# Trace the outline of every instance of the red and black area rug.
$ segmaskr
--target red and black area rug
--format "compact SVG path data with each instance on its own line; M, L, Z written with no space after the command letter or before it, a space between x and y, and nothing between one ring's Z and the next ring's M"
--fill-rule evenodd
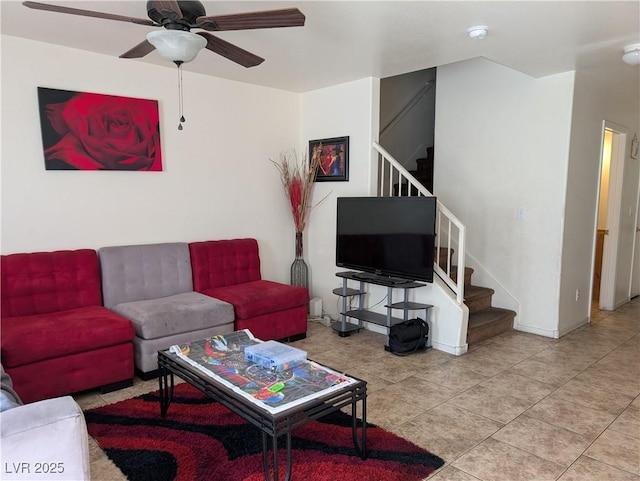
M258 429L188 384L179 384L165 419L161 418L157 392L151 393L85 412L89 433L130 481L260 481L264 479L262 464L262 436ZM351 417L340 411L296 429L292 433L292 479L304 481L419 481L444 464L442 459L400 437L372 424L367 425L367 459L363 460L356 454L352 438ZM279 472L282 480L285 470L285 450L280 448Z

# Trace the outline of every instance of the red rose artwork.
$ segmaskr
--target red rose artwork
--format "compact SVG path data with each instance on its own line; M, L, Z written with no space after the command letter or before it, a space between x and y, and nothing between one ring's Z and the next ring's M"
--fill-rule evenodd
M162 171L162 159L160 142L158 101L61 90L38 87L38 96L46 170L117 170Z

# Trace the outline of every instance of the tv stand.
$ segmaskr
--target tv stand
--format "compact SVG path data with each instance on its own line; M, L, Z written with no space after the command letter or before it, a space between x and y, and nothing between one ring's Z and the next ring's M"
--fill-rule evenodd
M375 274L371 273L359 272L353 272L353 278L355 279L374 284L387 286L390 285L396 285L405 284L413 282L413 281L407 279L395 277L389 277Z
M402 279L403 283L395 284L385 277L372 274L350 271L336 273L336 276L343 279L343 286L335 289L332 292L342 298L342 309L340 313L340 319L331 325L332 329L341 337L346 337L364 328L363 322L371 323L385 327L388 337L390 327L396 323L408 320L409 311L425 309L425 320L431 329L429 317L430 310L433 306L429 304L418 303L408 301L408 293L410 289L425 287L425 284ZM365 284L381 285L388 288L387 297L386 314L377 313L364 308ZM358 296L358 309L347 310L347 297ZM393 303L393 289L403 289L403 301ZM402 310L403 318L392 317L393 310ZM349 281L359 282L358 288L349 288ZM356 319L358 323L348 322L348 318ZM388 345L388 338L385 344L385 349Z

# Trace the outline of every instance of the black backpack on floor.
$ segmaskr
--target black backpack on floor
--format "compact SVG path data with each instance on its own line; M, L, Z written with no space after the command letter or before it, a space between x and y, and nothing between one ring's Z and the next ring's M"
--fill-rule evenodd
M405 356L426 349L429 332L429 326L425 321L419 318L415 318L395 324L390 328L388 340L388 351L399 356Z

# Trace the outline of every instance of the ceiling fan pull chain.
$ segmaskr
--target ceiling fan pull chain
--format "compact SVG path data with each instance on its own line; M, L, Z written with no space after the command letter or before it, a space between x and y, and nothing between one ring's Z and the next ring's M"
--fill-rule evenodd
M178 67L178 79L179 101L179 114L180 116L179 121L178 130L183 130L183 126L182 124L185 120L183 113L183 91L182 68L182 62L178 61L175 62Z

